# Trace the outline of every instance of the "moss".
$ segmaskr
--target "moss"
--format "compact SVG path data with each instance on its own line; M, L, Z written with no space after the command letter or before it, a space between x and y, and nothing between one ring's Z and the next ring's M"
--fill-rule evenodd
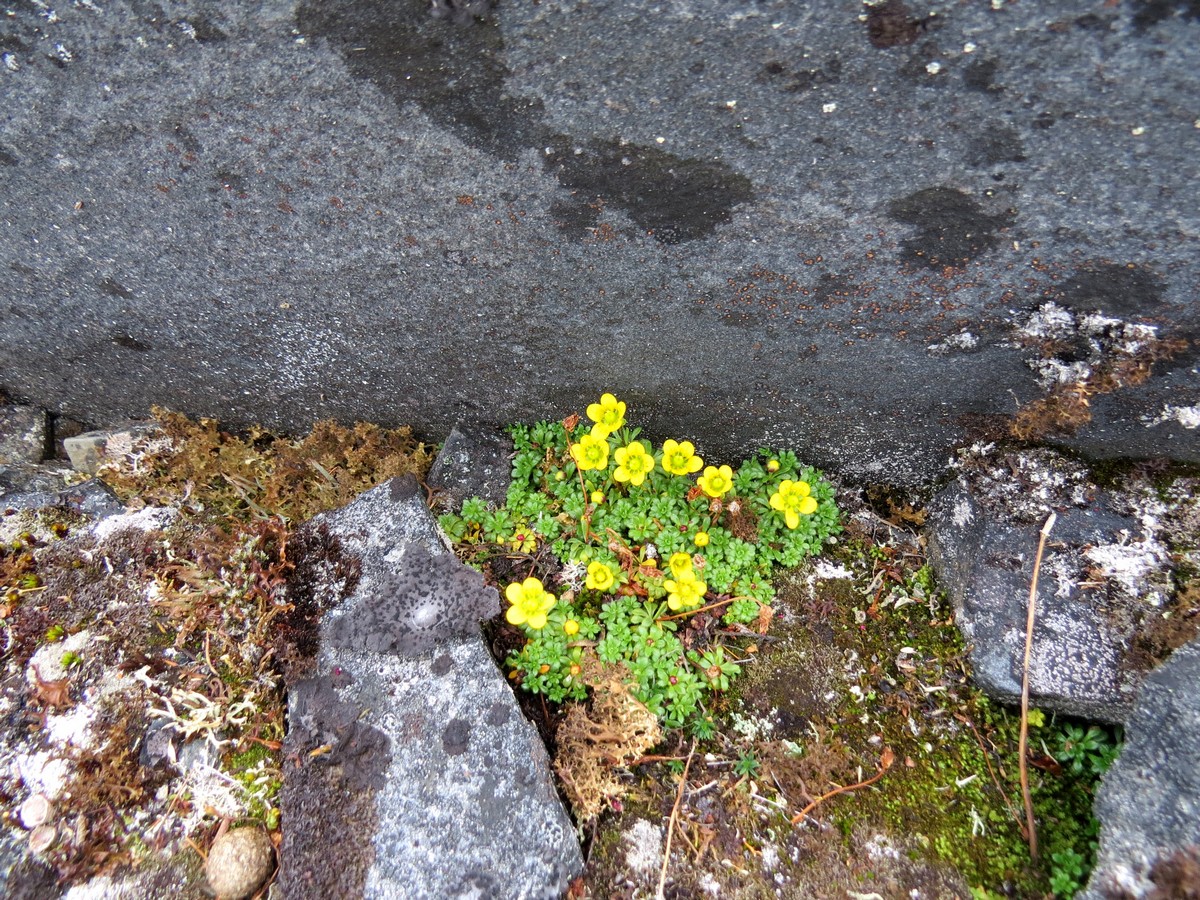
M222 430L213 419L191 420L181 414L155 407L154 414L159 431L137 439L124 453L110 445L112 459L99 475L121 498L151 505L178 505L191 512L245 520L276 516L287 522L302 522L318 513L343 506L357 495L393 477L409 474L423 477L433 460L432 451L413 438L409 428L388 429L362 422L348 428L331 421L318 422L307 437L295 441L255 427L241 437ZM136 455L137 465L128 462Z
M1055 853L1074 852L1090 867L1097 826L1090 809L1095 777L1064 774L1048 757L1031 774L1035 811L1042 838L1041 859L1033 863L1023 833L1017 757L1018 715L987 700L970 685L964 642L916 544L878 544L860 535L845 541L831 553L851 577L818 578L810 569L790 572L777 582L780 614L770 636L778 640L738 684L734 706L772 723L771 741L755 744L766 775L796 807L800 801L864 779L879 771L883 747L891 748L897 761L871 788L833 795L814 808L808 821L828 824L843 842L843 860L863 851L865 835L880 834L900 846L911 864L907 884L961 878L972 887L1039 897L1050 892ZM877 885L888 866L876 860L866 867L860 883ZM1053 745L1052 728L1034 729L1034 739ZM798 884L812 875L801 866L788 874Z

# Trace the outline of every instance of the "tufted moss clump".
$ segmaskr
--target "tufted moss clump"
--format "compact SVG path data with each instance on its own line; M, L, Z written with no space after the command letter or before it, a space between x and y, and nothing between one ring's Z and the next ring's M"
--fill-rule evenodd
M434 456L406 427L389 429L365 422L346 428L329 419L315 424L307 437L296 441L255 426L240 437L221 429L213 419L194 419L156 406L153 411L157 427L134 439L127 448L110 444L107 453L113 462L101 470L102 479L124 500L136 499L147 505L179 505L195 511L206 509L240 520L277 516L293 524L344 505L363 492L391 478L407 474L423 477Z

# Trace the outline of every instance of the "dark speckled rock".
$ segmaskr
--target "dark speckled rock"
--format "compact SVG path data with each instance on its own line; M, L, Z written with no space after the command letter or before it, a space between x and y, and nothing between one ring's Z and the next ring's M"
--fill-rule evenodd
M367 492L349 506L318 518L341 543L341 553L358 557L362 569L354 592L324 619L317 674L290 687L287 756L300 762L287 770L281 799L285 828L279 882L285 897L444 898L475 897L558 898L583 865L571 821L555 791L546 751L483 642L477 622L500 611L498 594L445 550L416 481L399 479Z
M956 483L943 491L930 504L927 525L931 561L955 608L955 619L967 643L975 683L988 694L1009 703L1019 702L1030 582L1041 525L998 520L965 486ZM1083 568L1075 564L1081 547L1115 540L1121 529L1136 529L1135 522L1100 509L1084 510L1071 509L1059 515L1040 575L1031 666L1031 700L1035 707L1101 721L1121 723L1129 713L1143 674L1124 662L1129 629L1115 622L1094 599L1081 595L1062 573Z
M1106 774L1096 796L1095 812L1102 825L1096 866L1082 900L1107 900L1118 897L1196 897L1198 850L1200 843L1200 642L1194 641L1176 651L1171 658L1147 678L1126 726L1125 743L1118 758ZM1176 854L1191 854L1191 864L1182 866ZM1180 881L1180 870L1187 873Z

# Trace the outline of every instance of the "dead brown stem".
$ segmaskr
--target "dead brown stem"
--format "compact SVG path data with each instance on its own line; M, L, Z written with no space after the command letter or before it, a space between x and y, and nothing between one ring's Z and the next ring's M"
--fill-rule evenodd
M841 793L851 791L871 785L880 779L892 765L894 761L894 753L889 747L885 747L881 755L879 771L873 776L857 784L839 787L834 790L820 796L815 799L791 819L791 824L799 824L813 809L826 800Z
M1027 751L1030 684L1030 667L1034 627L1036 614L1036 593L1041 563L1047 538L1056 520L1056 514L1052 511L1041 529L1031 581L1027 610L1027 623L1022 675L1022 690L1019 747L1019 768L1031 858L1037 861L1038 853L1036 827L1028 778Z
M661 870L659 879L655 894L655 900L665 900L664 890L667 870L669 863L672 838L687 781L688 774L697 742L693 741L680 781L679 787L669 820Z

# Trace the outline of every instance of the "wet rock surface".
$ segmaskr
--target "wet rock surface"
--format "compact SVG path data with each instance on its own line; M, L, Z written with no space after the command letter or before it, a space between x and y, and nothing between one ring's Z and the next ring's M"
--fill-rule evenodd
M534 727L526 721L474 624L499 612L498 594L446 551L415 480L386 483L307 527L325 527L361 565L356 590L323 620L317 673L291 687L286 755L298 762L286 773L282 803L285 828L279 884L284 896L445 897L558 897L583 864L571 822L555 792L547 755ZM342 865L327 865L332 853Z
M1194 642L1178 650L1171 659L1145 680L1126 726L1126 742L1119 757L1106 774L1096 797L1096 814L1102 824L1098 859L1083 900L1100 900L1112 897L1193 897L1198 883L1197 848L1200 844L1200 642Z
M793 448L814 464L865 479L918 483L937 473L949 447L1006 423L1015 409L1078 381L1045 381L1046 361L1064 377L1090 365L1088 417L1049 416L1052 436L1091 454L1200 457L1194 286L1200 279L1195 203L1198 23L1183 4L938 4L917 11L901 3L731 6L715 0L642 10L619 4L485 4L370 0L242 5L218 1L200 11L181 5L17 5L0 28L8 116L0 126L0 201L9 212L0 251L6 319L0 338L1 388L52 411L103 426L154 404L299 433L315 418L391 420L440 439L455 425L557 418L600 388L635 402L654 437L689 434L706 457L733 459L767 443ZM1138 361L1145 375L1111 377L1111 353L1095 360L1078 339L1023 337L1023 322L1044 304L1151 328L1161 346Z

